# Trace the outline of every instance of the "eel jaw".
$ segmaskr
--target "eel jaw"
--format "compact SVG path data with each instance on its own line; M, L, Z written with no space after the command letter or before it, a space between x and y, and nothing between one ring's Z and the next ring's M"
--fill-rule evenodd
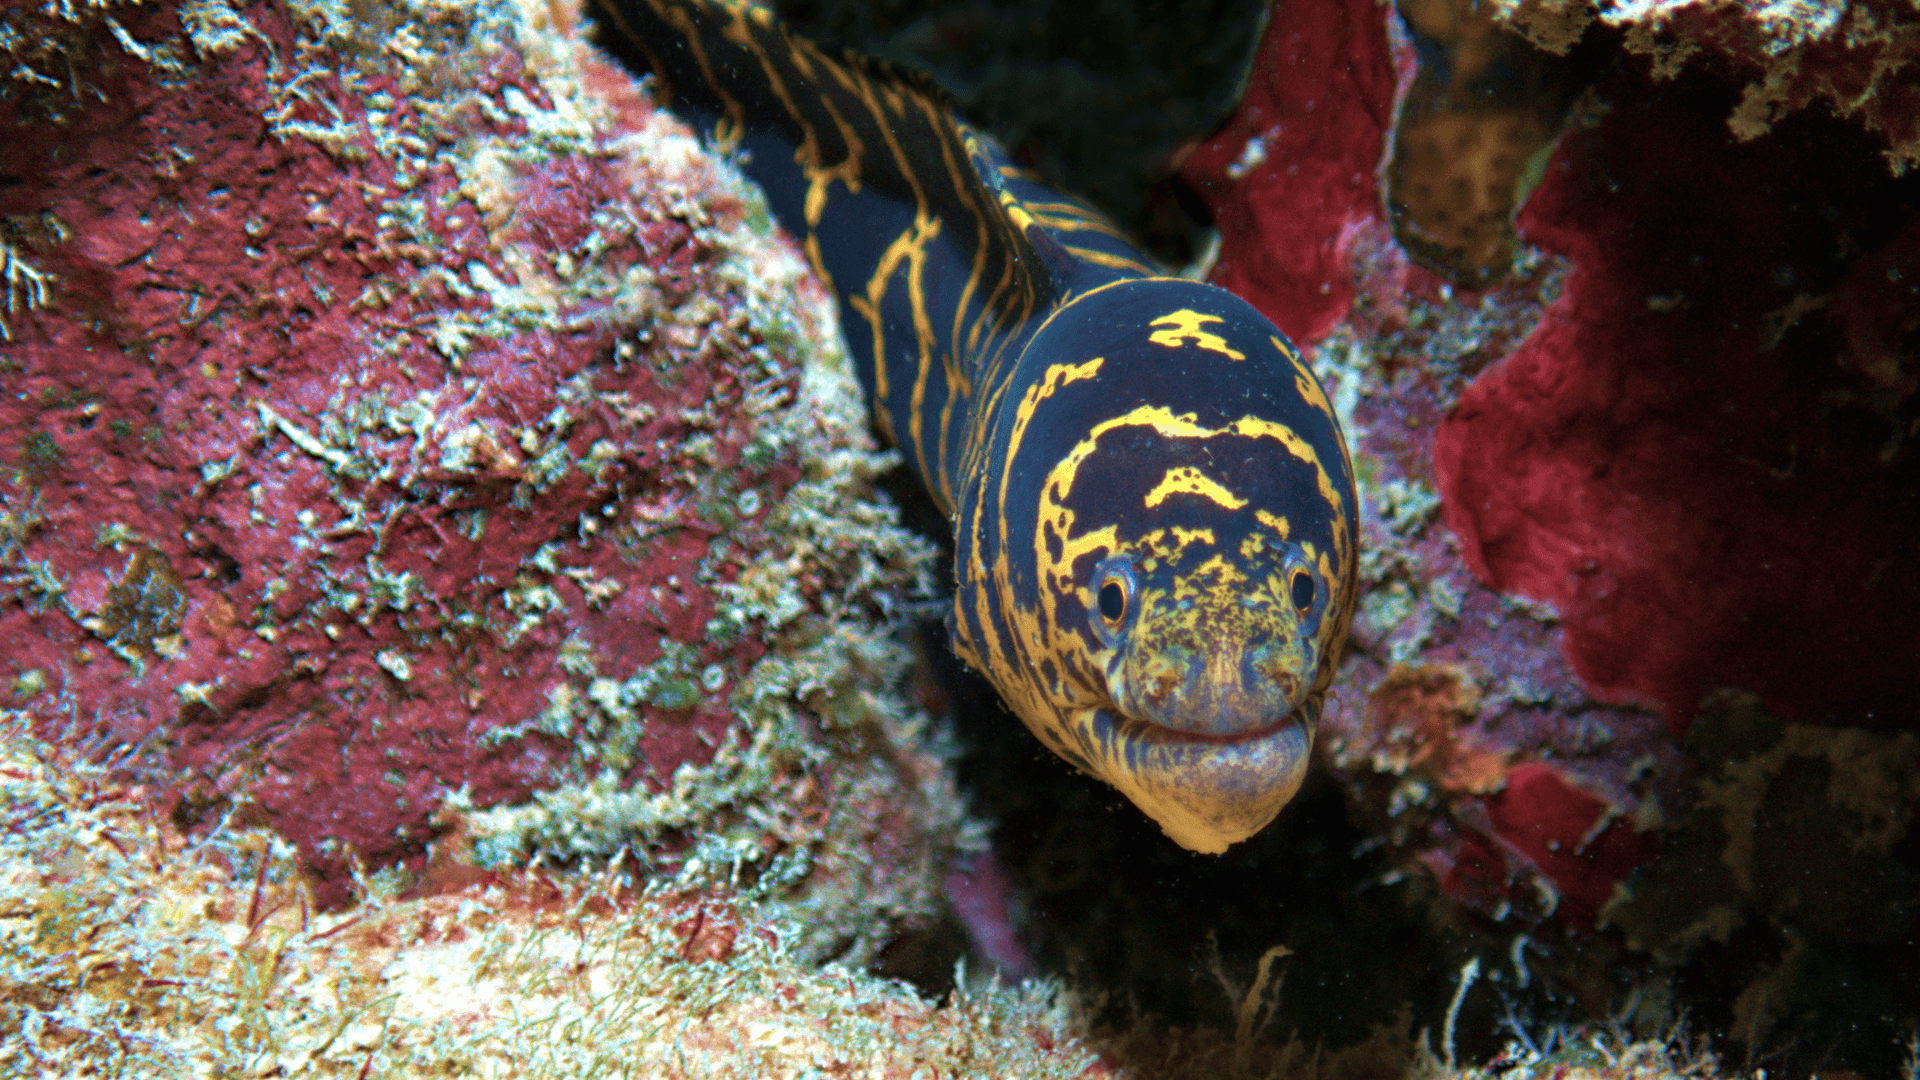
M1087 709L1073 719L1079 740L1089 751L1091 771L1124 794L1175 842L1192 851L1216 855L1265 828L1298 791L1306 774L1321 702L1317 694L1282 721L1258 732L1226 738L1191 735L1117 717L1104 709Z

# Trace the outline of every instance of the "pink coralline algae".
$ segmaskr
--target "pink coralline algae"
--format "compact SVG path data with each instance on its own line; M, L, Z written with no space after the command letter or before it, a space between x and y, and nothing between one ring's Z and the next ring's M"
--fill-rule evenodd
M1507 277L1482 291L1457 290L1411 262L1390 236L1375 179L1396 99L1415 69L1377 5L1321 0L1276 10L1240 116L1185 159L1185 175L1213 204L1223 237L1212 280L1237 290L1306 342L1348 423L1364 497L1363 595L1342 686L1320 743L1363 815L1468 908L1589 929L1620 883L1658 852L1662 814L1687 802L1679 734L1708 690L1744 686L1789 717L1834 725L1909 724L1920 648L1920 564L1915 554L1914 327L1920 324L1914 183L1890 176L1876 136L1838 119L1796 113L1746 142L1726 128L1736 91L1705 72L1659 81L1642 61L1624 57L1583 100L1516 220L1524 249Z
M349 26L297 4L119 6L73 28L73 82L11 84L0 105L9 150L0 200L9 276L0 506L0 626L6 679L43 734L161 778L183 825L235 814L295 840L326 904L343 901L356 872L421 871L435 838L455 819L481 857L609 857L622 847L669 869L711 829L733 829L706 861L827 873L840 902L925 910L935 887L940 773L903 739L905 710L887 688L902 659L875 623L888 596L911 580L917 548L862 491L877 467L850 397L846 371L799 361L833 332L795 258L750 231L763 216L623 80L511 8L365 8ZM856 851L813 859L824 836L855 842L873 833L891 884L876 882ZM831 945L869 949L884 939L884 919ZM836 738L861 745L851 765L835 761Z

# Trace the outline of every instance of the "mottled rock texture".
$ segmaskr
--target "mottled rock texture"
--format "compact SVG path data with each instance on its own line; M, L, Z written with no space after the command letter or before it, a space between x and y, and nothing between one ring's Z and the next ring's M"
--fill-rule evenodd
M886 632L888 607L912 585L921 551L866 488L879 467L824 298L748 192L535 6L198 2L0 9L9 77L0 108L8 148L0 212L9 278L0 416L0 660L14 700L43 734L147 778L183 827L232 818L273 828L296 844L323 907L345 902L355 873L417 877L452 828L441 862L602 861L620 852L648 873L719 867L811 915L801 954L864 957L929 912L959 817L938 764L918 747L915 715L892 691L904 658Z

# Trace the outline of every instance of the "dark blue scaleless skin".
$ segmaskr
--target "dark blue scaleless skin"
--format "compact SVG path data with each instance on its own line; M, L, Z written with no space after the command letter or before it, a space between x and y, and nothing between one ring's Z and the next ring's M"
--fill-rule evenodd
M954 527L956 587L951 627L954 646L1050 749L1118 788L1186 848L1216 853L1264 828L1298 789L1354 605L1357 503L1350 459L1334 410L1295 347L1256 309L1221 289L1161 276L1096 212L1039 184L953 114L945 95L921 78L813 45L743 0L589 0L600 44L638 73L656 72L663 101L721 148L733 150L838 299L845 334L879 427L899 445Z

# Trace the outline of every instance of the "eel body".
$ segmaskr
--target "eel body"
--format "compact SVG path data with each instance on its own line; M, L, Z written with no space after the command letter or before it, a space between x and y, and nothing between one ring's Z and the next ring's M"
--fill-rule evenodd
M589 0L599 44L636 73L657 74L656 95L742 165L838 299L845 333L879 429L899 446L954 528L956 589L949 626L954 647L1053 752L1118 788L1184 847L1216 853L1264 828L1299 788L1355 597L1356 500L1351 461L1334 410L1295 346L1256 309L1222 289L1161 275L1094 210L1045 187L952 113L947 97L923 78L813 45L744 0Z

